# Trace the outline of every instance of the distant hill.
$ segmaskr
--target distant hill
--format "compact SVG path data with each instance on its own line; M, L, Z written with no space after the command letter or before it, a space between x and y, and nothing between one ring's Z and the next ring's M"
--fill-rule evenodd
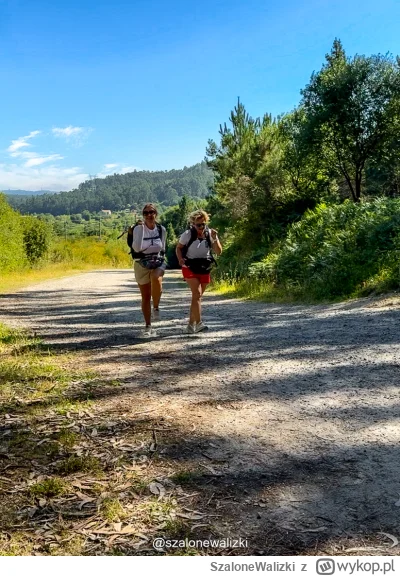
M46 194L54 194L55 192L47 190L30 191L24 190L7 190L3 189L2 192L3 192L8 196L16 195L23 196L32 196Z
M78 188L69 192L49 193L22 198L15 195L8 196L8 202L22 213L49 213L55 216L65 214L78 214L86 210L93 212L103 209L118 210L129 208L140 209L145 203L150 201L168 206L176 205L182 196L203 198L208 194L213 183L213 175L204 162L192 166L177 170L151 172L147 171L136 171L125 174L116 174L83 182Z

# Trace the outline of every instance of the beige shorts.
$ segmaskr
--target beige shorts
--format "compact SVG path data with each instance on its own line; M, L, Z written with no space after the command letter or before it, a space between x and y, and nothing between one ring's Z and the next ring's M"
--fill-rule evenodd
M140 285L147 284L151 282L151 273L155 270L161 270L163 275L166 268L166 264L165 262L159 267L153 270L147 269L141 266L139 262L135 261L134 264L134 270L136 282Z

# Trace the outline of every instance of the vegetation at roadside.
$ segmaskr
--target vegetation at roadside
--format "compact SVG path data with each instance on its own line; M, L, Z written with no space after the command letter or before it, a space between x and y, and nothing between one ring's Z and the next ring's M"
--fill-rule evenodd
M300 221L290 226L286 236L263 260L248 265L247 276L233 280L234 270L228 272L226 282L222 279L217 286L221 292L232 293L241 296L283 301L336 299L348 296L364 296L373 292L378 293L400 289L400 199L380 198L358 205L348 201L340 205L321 204L306 213Z
M12 290L34 282L61 276L78 271L96 268L126 268L131 265L131 261L126 244L123 239L118 240L115 234L99 238L92 236L66 239L62 236L58 236L50 223L33 216L23 216L11 208L2 194L0 194L0 272L1 276L0 291Z
M212 224L222 232L225 250L214 273L215 287L224 293L268 299L329 299L399 288L399 248L397 235L400 189L400 59L381 55L348 57L339 39L335 41L320 71L313 73L309 83L301 92L301 100L296 110L275 119L266 113L262 118L252 118L240 101L231 113L229 126L221 125L220 142L208 141L207 161L215 176L213 193L208 200L208 208L212 215Z

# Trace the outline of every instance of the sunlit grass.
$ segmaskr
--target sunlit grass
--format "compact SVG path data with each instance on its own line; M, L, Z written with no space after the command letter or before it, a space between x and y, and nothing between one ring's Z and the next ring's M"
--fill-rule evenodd
M63 494L67 491L69 487L67 483L63 480L59 478L53 477L55 478L49 478L42 481L34 484L30 486L29 491L31 495L38 498L45 497L49 498Z
M34 544L35 544L34 540L28 542L27 538L26 533L21 531L15 531L10 536L7 534L0 534L0 556L28 556L32 555Z
M258 301L290 304L302 301L312 302L306 296L295 292L288 292L281 288L277 288L271 283L264 281L245 278L241 280L229 282L225 281L220 281L213 283L211 290L219 295L229 297L246 299Z
M100 509L101 517L110 522L116 522L124 520L127 516L127 511L123 507L120 502L117 498L105 498L102 503Z
M10 328L0 323L0 412L7 412L21 406L31 405L29 409L41 411L44 406L52 406L54 410L63 413L70 411L78 411L91 405L85 395L89 396L90 392L86 390L87 385L97 375L91 371L78 370L73 366L74 354L70 353L60 355L52 353L38 338L30 336L27 331ZM64 396L70 387L76 385L77 381L83 385L82 392L83 396L76 400Z
M92 237L73 240L59 240L55 241L46 259L42 260L37 266L12 272L1 272L0 293L12 292L25 287L45 281L78 274L95 269L128 268L132 267L132 261L128 251L128 247L121 241L112 240L107 242Z
M97 473L101 471L101 463L99 459L93 456L77 456L73 455L58 463L57 470L62 475L69 475L78 472L97 472Z
M56 279L81 273L83 271L94 269L99 267L87 265L84 267L81 265L78 266L64 263L53 263L42 269L28 269L17 272L9 273L3 273L1 277L0 286L0 293L4 293L13 292L22 288L48 280Z

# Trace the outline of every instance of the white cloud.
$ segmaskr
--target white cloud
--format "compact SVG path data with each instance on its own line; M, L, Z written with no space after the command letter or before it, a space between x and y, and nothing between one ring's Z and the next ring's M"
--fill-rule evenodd
M135 171L139 171L142 169L136 166L127 166L120 169L119 173L123 174Z
M63 137L68 139L72 136L75 136L83 133L85 129L82 127L77 127L69 126L65 128L60 128L56 127L52 129L53 134L57 137Z
M58 162L65 158L57 153L48 154L35 152L28 148L33 145L28 141L44 132L38 130L30 132L27 136L23 136L13 140L7 150L8 154L13 158L12 163L7 163L0 164L0 190L16 189L33 190L46 189L54 191L70 190L77 187L81 183L89 178L89 174L85 173L81 167L64 167ZM73 143L75 146L80 144L93 129L88 128L69 126L65 128L53 128L50 133L55 137L62 138ZM105 163L96 177L103 178L114 173L124 174L136 170L142 170L138 167L126 165L122 163Z
M125 166L121 163L107 163L109 164L104 164L103 168L100 173L96 174L98 178L104 178L111 175L115 173L118 174L124 174L129 172L133 172L135 170L140 170L140 168L133 166ZM121 168L117 167L121 166Z
M71 144L75 147L81 147L90 134L93 130L92 128L84 127L75 127L71 125L64 128L56 127L52 129L52 133L54 137L64 139L67 143Z
M17 156L20 158L25 159L35 158L39 156L40 155L34 152L30 152L22 151L24 152L20 152ZM13 155L11 156L15 156L17 155Z
M12 163L7 163L0 164L0 189L14 189L37 190L42 188L56 191L69 190L76 187L89 176L79 167L63 167L58 163L65 158L59 153L39 153L27 148L33 145L28 141L43 132L38 130L30 132L27 136L23 136L13 140L7 150L8 154L13 158ZM77 130L72 127L67 128L64 136L73 138L80 135L82 129Z
M28 168L30 167L37 166L50 161L59 160L63 159L63 156L62 156L58 154L51 154L53 155L44 156L40 156L36 155L27 160L27 162L23 165Z
M40 134L40 131L36 130L37 131L32 131L26 136L20 137L15 140L13 140L7 151L11 153L9 154L14 157L21 155L20 148L27 147L31 145L26 141Z
M70 190L77 187L80 183L88 179L89 175L79 167L62 168L55 165L51 165L40 167L28 167L15 164L5 165L7 164L0 164L0 190L5 191L9 189L22 189L30 191L44 189L55 191Z

